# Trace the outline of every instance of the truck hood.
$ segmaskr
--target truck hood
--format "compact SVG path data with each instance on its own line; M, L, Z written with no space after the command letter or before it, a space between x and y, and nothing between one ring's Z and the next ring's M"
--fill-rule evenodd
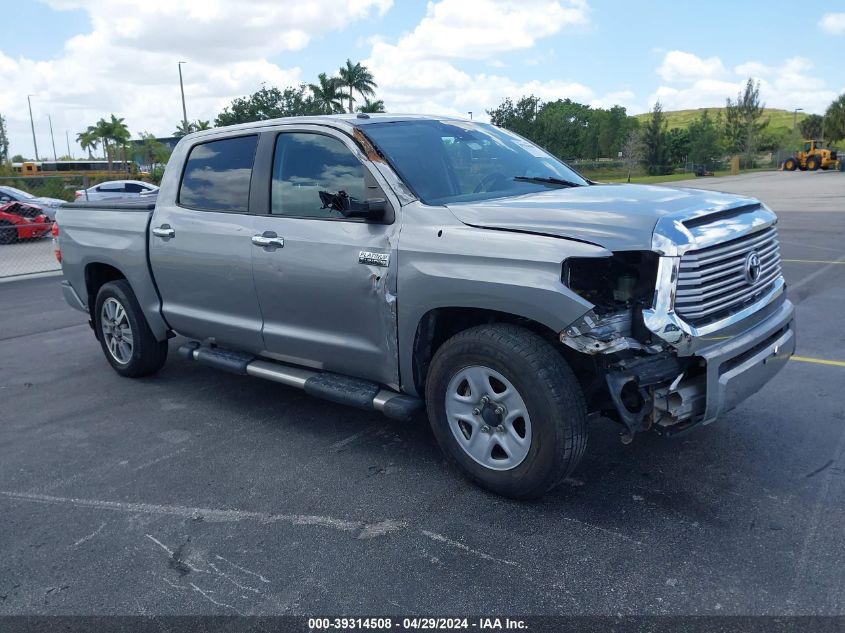
M724 193L688 188L675 188L659 186L618 184L598 184L589 186L553 189L533 194L468 203L454 203L447 206L462 223L477 227L535 233L593 243L613 251L636 250L651 250L653 232L658 219L668 215L700 215L709 211L715 212L734 207L760 203L756 200Z

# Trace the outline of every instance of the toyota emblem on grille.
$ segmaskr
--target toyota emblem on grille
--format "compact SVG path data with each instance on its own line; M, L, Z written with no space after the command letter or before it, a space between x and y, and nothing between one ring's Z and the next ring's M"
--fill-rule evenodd
M754 285L759 279L761 272L761 263L759 253L756 251L752 251L746 256L744 264L744 273L746 282L750 285Z

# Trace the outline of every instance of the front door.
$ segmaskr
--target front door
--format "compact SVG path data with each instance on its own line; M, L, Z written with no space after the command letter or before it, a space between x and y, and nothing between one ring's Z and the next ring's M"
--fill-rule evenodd
M266 353L281 360L365 378L398 387L396 340L396 265L395 238L398 228L390 207L382 221L347 218L331 208L323 208L319 192L344 192L358 201L385 197L359 158L349 138L314 132L282 132L275 137L268 214L255 216L257 233L277 241L253 250L253 276L263 317L263 334Z
M162 300L162 311L169 325L179 334L198 339L214 338L219 345L259 353L263 348L261 313L252 279L253 238L256 218L248 213L251 176L258 136L249 135L200 143L190 149L176 204L158 204L153 215L149 240L151 266Z

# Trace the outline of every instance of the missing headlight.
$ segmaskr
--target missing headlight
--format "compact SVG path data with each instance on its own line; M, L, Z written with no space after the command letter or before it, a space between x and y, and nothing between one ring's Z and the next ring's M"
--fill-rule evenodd
M649 251L622 251L605 258L569 258L563 264L562 281L569 288L596 306L596 312L602 313L636 305L650 305L655 287L659 255Z

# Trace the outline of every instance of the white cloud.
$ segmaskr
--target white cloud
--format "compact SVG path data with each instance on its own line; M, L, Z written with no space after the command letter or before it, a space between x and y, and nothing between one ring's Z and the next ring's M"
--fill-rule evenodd
M667 81L649 96L649 106L659 99L666 110L724 106L726 98L734 98L743 89L749 77L760 81L761 100L771 107L787 109L801 108L809 112L821 112L836 96L835 91L828 89L824 80L812 74L813 65L811 61L802 57L789 58L780 66L770 66L758 61L749 61L734 66L734 77L728 76L718 58L703 60L687 53L674 51L667 53L657 72ZM687 56L709 62L710 71L721 67L721 72L704 73L700 78L693 78L694 73L662 73L661 69L674 68L674 62ZM680 53L671 64L667 64L667 58L674 53ZM690 64L690 68L702 68L697 64Z
M727 74L722 62L718 57L702 58L691 53L677 50L673 50L666 53L660 66L656 71L666 82L685 81L694 81L721 77Z
M428 3L426 15L413 31L400 39L395 47L405 58L486 59L504 52L532 48L538 40L554 34L568 26L588 23L588 10L585 0L553 1L549 0L442 0Z
M26 95L31 93L40 155L52 155L46 114L52 115L58 154L66 153L64 131L69 130L71 139L89 124L111 112L124 117L134 135L147 130L159 135L170 135L182 118L176 61L187 61L183 69L189 119L211 119L235 97L255 91L263 83L282 86L298 83L302 78L299 67L282 68L268 59L281 52L301 50L317 37L328 35L357 20L385 13L393 0L245 0L143 0L47 0L54 9L84 9L92 21L92 32L70 38L59 56L52 60L15 59L3 54L0 41L0 110L7 119L13 152L32 156ZM70 146L80 156L79 146Z
M845 13L828 13L822 17L819 23L819 28L823 31L830 34L837 35L845 33Z
M414 30L392 43L382 38L373 40L370 56L364 63L370 68L379 87L379 98L383 98L391 111L463 115L472 110L474 118L487 119L484 109L493 107L509 96L515 98L532 93L544 100L567 98L588 102L598 98L589 87L563 79L521 82L498 74L470 73L456 66L462 61L484 61L488 67L500 68L500 55L535 48L539 41L570 27L589 23L589 8L584 0L441 0L428 3L426 15Z

